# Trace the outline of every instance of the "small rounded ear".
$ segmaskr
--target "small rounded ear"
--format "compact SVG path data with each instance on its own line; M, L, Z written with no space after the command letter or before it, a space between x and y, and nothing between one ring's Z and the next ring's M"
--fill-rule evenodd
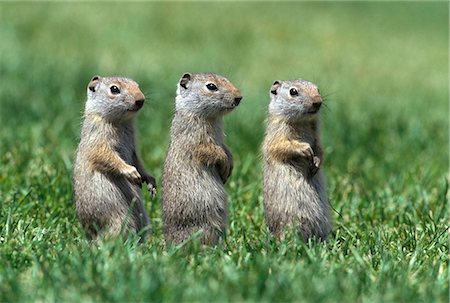
M100 76L96 75L94 76L93 76L88 85L88 89L93 92L95 92L99 81L100 81Z
M277 91L280 86L281 86L281 82L277 80L273 82L270 92L274 95L277 95Z
M189 73L185 73L181 78L179 84L179 85L185 89L187 89L187 84L191 79L191 74Z

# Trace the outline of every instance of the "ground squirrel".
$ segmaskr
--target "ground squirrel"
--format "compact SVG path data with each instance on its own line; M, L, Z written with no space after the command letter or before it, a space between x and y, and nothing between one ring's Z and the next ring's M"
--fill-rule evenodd
M96 239L100 236L116 236L122 232L138 232L150 223L143 204L141 194L141 184L145 181L150 192L154 194L156 188L155 179L147 173L137 155L135 145L133 118L143 105L145 98L135 81L120 77L104 77L94 76L87 87L87 98L81 132L81 138L76 155L74 166L74 191L77 215L89 239Z
M322 104L322 99L317 86L310 82L300 79L288 81L274 81L270 91L270 97L268 125L263 145L264 169L264 203L266 222L271 232L277 236L282 236L284 231L287 226L298 228L300 235L306 240L312 236L324 240L331 231L330 216L330 209L327 197L323 172L320 168L323 154L319 139L319 123L318 112Z
M194 74L186 73L181 78L177 87L177 94L175 102L175 112L172 123L170 144L164 165L162 189L162 208L165 239L170 243L179 243L185 240L197 231L204 230L201 240L203 244L215 244L225 231L227 222L227 197L224 186L231 173L233 167L232 154L224 142L223 123L223 115L233 110L240 102L242 98L240 91L227 79L219 75L208 73Z

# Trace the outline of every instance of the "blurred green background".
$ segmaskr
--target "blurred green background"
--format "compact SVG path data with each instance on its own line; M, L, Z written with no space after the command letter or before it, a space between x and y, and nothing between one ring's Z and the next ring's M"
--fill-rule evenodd
M449 8L446 2L151 2L2 3L0 7L0 258L0 301L23 300L113 301L170 300L219 301L309 301L313 302L358 301L443 301L448 295L448 181L449 150L448 27ZM160 198L152 200L145 194L153 232L150 242L138 247L112 243L98 250L87 245L74 213L71 179L73 157L79 139L80 123L89 79L95 74L127 76L137 81L148 99L137 119L139 149L145 165L161 185L161 172L168 141L176 84L182 72L217 72L227 77L242 91L244 98L240 106L225 118L227 142L234 154L235 169L227 188L229 195L230 225L227 241L216 249L204 250L194 246L183 252L164 246L161 233ZM327 244L303 244L295 238L278 243L269 237L265 228L262 209L260 147L264 133L270 85L274 80L302 78L315 82L327 101L322 113L322 140L325 151L325 170L336 230Z

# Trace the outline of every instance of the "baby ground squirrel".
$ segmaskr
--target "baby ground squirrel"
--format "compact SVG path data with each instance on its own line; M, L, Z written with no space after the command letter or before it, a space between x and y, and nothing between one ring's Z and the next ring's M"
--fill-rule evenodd
M322 104L322 100L317 86L310 82L301 79L288 81L274 81L270 91L270 99L268 125L263 145L264 170L264 205L266 221L270 231L277 236L282 236L287 226L296 228L305 241L312 236L324 240L331 231L330 216L330 209L326 192L324 175L320 167L322 161L323 153L319 139L319 121L318 112Z
M194 74L186 73L181 78L177 87L177 94L175 102L175 112L172 123L170 144L164 165L162 189L162 203L163 225L166 240L170 243L179 243L187 239L197 231L202 230L203 234L201 240L203 244L215 244L225 232L227 221L227 197L224 186L231 173L233 167L232 154L224 142L223 123L223 115L233 110L240 102L242 98L240 91L227 79L219 75L208 73Z
M120 77L106 77L94 76L87 87L87 99L81 133L81 138L76 155L74 166L74 190L77 215L89 239L96 239L100 237L117 236L123 231L125 235L130 232L137 233L149 224L149 219L143 204L141 194L141 182L147 183L149 191L154 194L156 188L155 179L147 173L137 155L135 145L133 119L138 111L142 108L145 98L135 81Z

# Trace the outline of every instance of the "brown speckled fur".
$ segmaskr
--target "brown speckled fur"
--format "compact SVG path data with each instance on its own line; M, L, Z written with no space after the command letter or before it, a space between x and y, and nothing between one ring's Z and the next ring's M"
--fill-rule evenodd
M330 209L326 192L325 181L321 166L323 159L323 153L320 142L318 110L322 101L316 86L310 82L302 80L292 80L290 81L275 81L271 89L268 124L263 145L264 169L264 203L266 222L271 232L278 237L282 237L287 228L296 228L304 240L313 237L324 240L331 231ZM291 89L298 93L297 95L291 95Z
M137 233L149 224L149 219L144 207L141 194L141 182L147 183L150 190L155 191L155 180L145 170L136 153L134 133L133 119L143 102L144 96L138 87L137 83L130 79L118 77L103 77L95 76L88 85L88 99L86 104L80 142L77 151L74 166L74 190L77 215L89 239L96 240L105 237L117 237L121 232L125 235L130 232ZM120 93L114 94L110 91L113 84L120 89Z
M175 105L175 112L171 128L171 141L164 165L162 193L162 208L164 233L166 241L170 243L179 243L185 241L195 232L202 230L203 234L201 240L203 244L215 244L224 235L227 223L227 197L224 186L232 171L233 164L231 152L224 143L223 124L222 116L238 105L241 98L240 92L226 78L213 74L184 74L180 81L177 88L177 95ZM218 89L211 91L205 86L212 82Z

